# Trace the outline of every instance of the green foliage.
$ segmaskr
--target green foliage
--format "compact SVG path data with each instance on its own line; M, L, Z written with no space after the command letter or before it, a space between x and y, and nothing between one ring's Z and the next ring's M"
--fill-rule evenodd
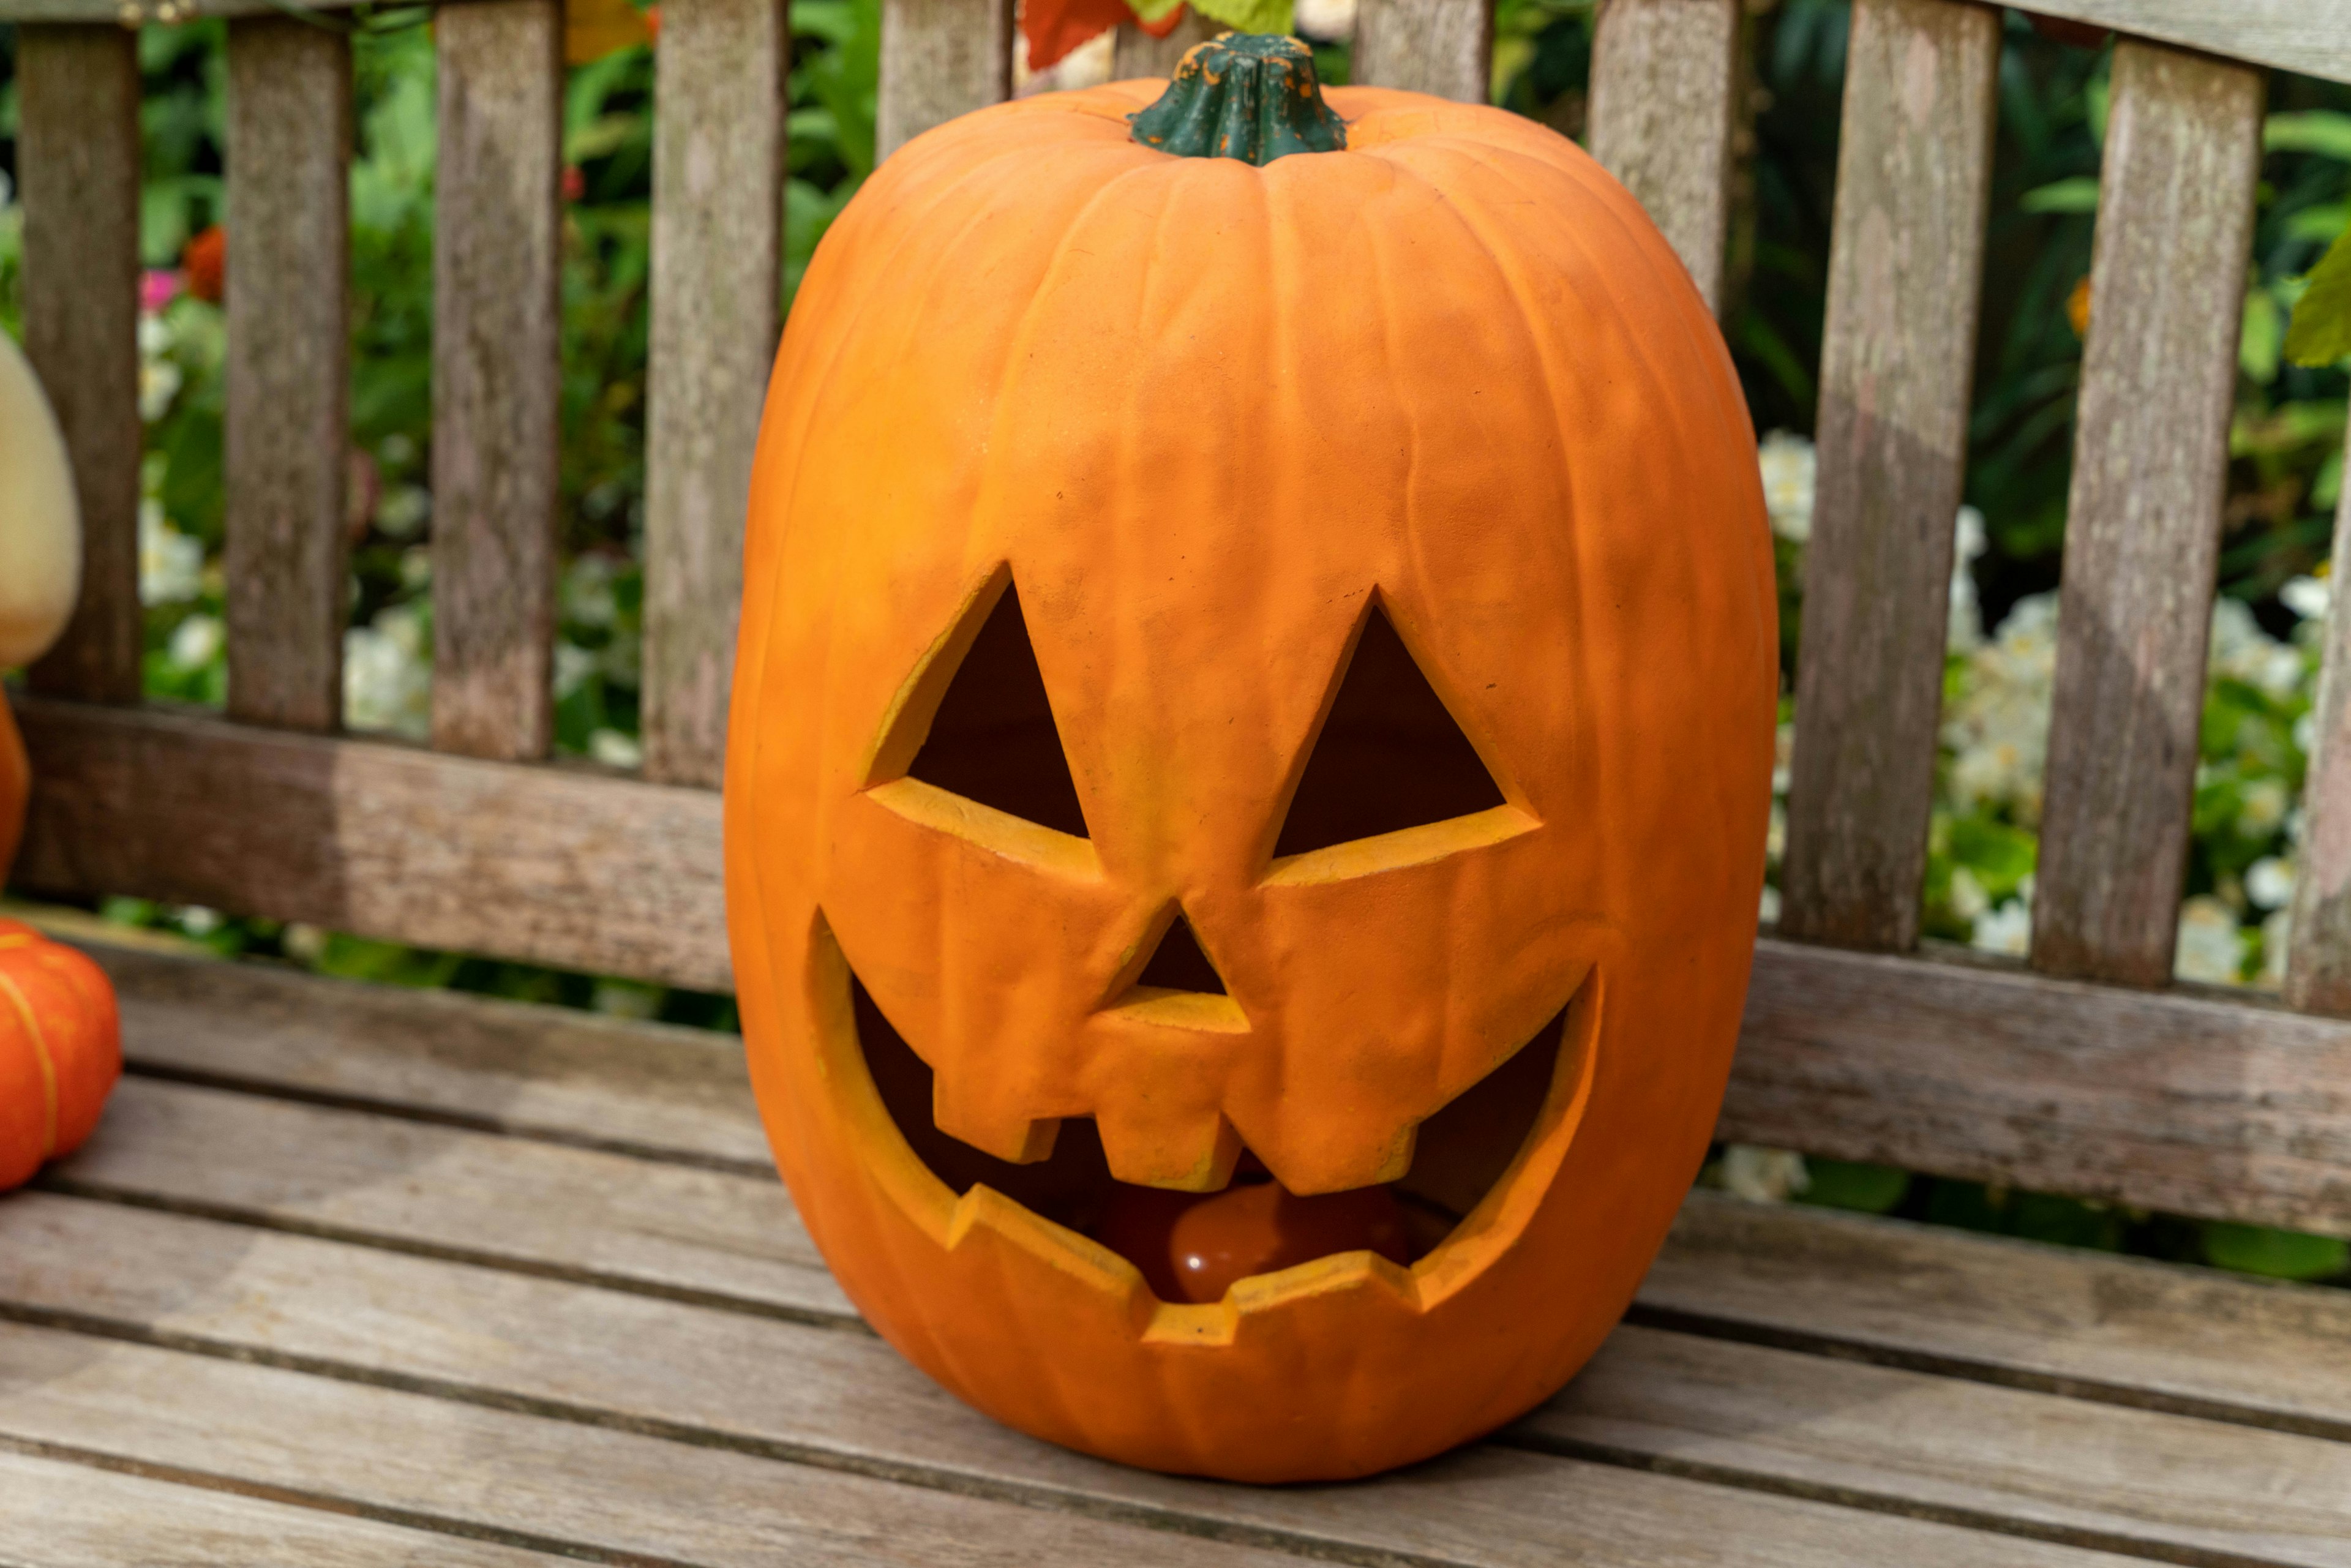
M2294 364L2306 367L2329 366L2351 354L2351 230L2338 235L2306 279L2294 308L2283 344L2284 353Z
M2334 1279L2351 1271L2351 1245L2341 1239L2252 1226L2216 1221L2201 1225L2201 1242L2205 1259L2215 1266L2269 1277L2303 1281Z
M1813 1205L1875 1214L1889 1213L1904 1202L1914 1179L1908 1172L1891 1166L1816 1158L1806 1160L1808 1185L1794 1200Z
M1293 29L1293 0L1192 0L1194 6L1205 16L1220 22L1229 28L1247 33L1288 35Z

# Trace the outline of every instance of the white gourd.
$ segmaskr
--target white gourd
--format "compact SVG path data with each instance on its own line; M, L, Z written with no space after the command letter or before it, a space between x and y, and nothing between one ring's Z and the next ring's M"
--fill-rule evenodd
M80 531L77 501L61 433L39 383L14 340L0 331L0 670L26 664L44 652L61 632L74 606L80 571Z

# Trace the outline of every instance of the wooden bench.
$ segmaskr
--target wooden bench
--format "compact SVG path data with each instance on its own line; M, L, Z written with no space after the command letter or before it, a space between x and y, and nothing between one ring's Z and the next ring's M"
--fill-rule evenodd
M2057 1564L2351 1563L2351 1295L1848 1216L1694 1197L1626 1325L1563 1395L1488 1443L1353 1487L1238 1489L1127 1471L1028 1441L956 1406L862 1330L773 1179L734 1042L719 1036L99 945L122 994L131 1070L93 1145L0 1207L0 1561L47 1563L1004 1563ZM129 893L686 987L725 988L716 780L745 470L775 328L785 25L772 2L667 0L659 58L643 777L549 759L556 405L558 0L470 0L441 10L434 456L435 719L431 748L340 736L348 45L247 0L230 26L229 713L218 717L139 704L136 64L114 0L0 0L18 28L26 342L68 430L89 531L89 577L76 622L17 702L40 781L18 883L37 893ZM1953 0L1855 0L1833 255L1783 917L1760 955L1724 1136L2180 1212L2351 1234L2351 685L2329 669L2286 1006L2169 986L2265 66L2351 81L2351 0L2044 0L2044 11L2120 27L2094 273L2033 950L2026 966L1918 952L1917 931L1991 156L1999 12ZM1711 298L1719 283L1740 26L1737 0L1610 0L1593 67L1593 146L1648 204ZM1002 0L884 0L883 146L1008 90L1010 28ZM1478 0L1364 0L1360 78L1479 97L1488 24Z

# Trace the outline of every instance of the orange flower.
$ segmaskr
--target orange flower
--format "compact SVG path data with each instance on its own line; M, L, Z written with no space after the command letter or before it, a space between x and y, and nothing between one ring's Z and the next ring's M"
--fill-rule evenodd
M224 299L226 251L225 231L218 225L213 225L193 237L184 247L182 259L189 293L195 298L216 303Z
M2091 279L2086 274L2076 284L2067 298L2065 308L2066 316L2077 338L2085 338L2090 319L2091 304Z

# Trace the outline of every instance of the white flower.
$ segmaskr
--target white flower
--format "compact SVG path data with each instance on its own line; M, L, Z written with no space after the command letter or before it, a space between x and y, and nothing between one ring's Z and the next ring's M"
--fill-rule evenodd
M2028 901L2022 898L2012 898L1974 917L1970 941L1971 946L1979 950L2022 957L2029 950L2032 919Z
M428 546L417 545L404 549L400 556L399 573L402 586L412 591L420 591L430 586L432 576L432 556Z
M142 604L152 605L183 602L197 597L202 590L202 575L204 559L202 541L180 532L169 522L159 501L150 498L141 503L139 515L140 551L140 595Z
M1782 909L1782 895L1777 888L1766 884L1761 890L1759 904L1759 922L1768 925L1776 925L1780 917Z
M1961 694L1946 706L1941 738L1954 755L1948 782L1955 807L1963 811L1982 804L2008 805L2025 826L2036 821L2040 811L2055 658L2058 599L2053 591L2018 601L2000 624L1995 638L1969 651Z
M1809 1175L1801 1153L1734 1144L1726 1149L1719 1169L1724 1187L1737 1197L1755 1202L1781 1202L1809 1188Z
M138 351L143 359L152 360L167 355L174 345L175 336L169 321L162 314L142 312L138 319L136 336Z
M419 740L429 735L431 725L431 671L423 656L422 626L413 610L397 605L378 614L372 626L348 630L345 639L344 674L345 725L354 731L391 732Z
M1799 544L1809 538L1815 497L1816 458L1813 444L1804 437L1784 431L1771 431L1761 440L1758 455L1765 497L1772 532Z
M1976 508L1964 505L1959 509L1955 526L1955 547L1948 604L1947 653L1969 653L1981 643L1983 637L1979 600L1970 563L1984 553L1989 543L1983 515Z
M2305 759L2309 758L2315 745L2317 734L2317 714L2314 709L2305 711L2295 719L2292 728L2292 742Z
M431 514L431 496L423 487L413 484L390 486L377 504L373 520L378 528L392 538L411 538L421 528Z
M2262 630L2244 601L2224 597L2215 601L2211 622L2209 665L2212 674L2241 681L2279 698L2293 694L2300 685L2304 673L2304 656L2298 650L2270 636Z
M640 1020L652 1019L659 1009L663 996L661 988L622 980L607 978L597 980L591 993L590 1005L593 1010L608 1015Z
M2258 982L2272 988L2283 984L2290 949L2292 919L2290 907L2280 907L2268 915L2262 925L2262 967Z
M1354 34L1358 10L1357 0L1296 0L1294 10L1294 27L1298 33L1310 38L1336 42L1352 38Z
M1949 897L1953 913L1971 925L1992 909L1990 897L1971 871L1967 866L1958 866L1952 872Z
M187 616L174 630L167 644L166 656L169 664L179 670L192 672L207 668L222 654L225 642L225 630L221 620L209 614L197 613Z
M588 749L590 757L598 762L616 768L633 768L640 767L643 759L642 747L636 739L614 729L601 727L590 732Z
M219 912L206 906L192 904L179 907L172 912L172 917L184 933L200 937L218 930L224 923Z
M555 692L559 701L572 695L597 671L598 661L595 653L569 642L559 641L555 646L554 673Z
M151 359L141 361L138 382L138 399L141 422L152 423L161 419L168 411L183 382L183 374L176 363L167 359Z
M618 604L613 584L615 567L608 557L591 554L577 557L564 571L558 589L561 618L577 625L598 628L613 626L618 615Z
M2248 839L2266 839L2283 825L2288 811L2294 803L2283 781L2275 778L2261 778L2248 783L2242 792L2236 825L2239 831Z
M282 930L281 946L287 956L304 964L314 964L323 956L329 934L320 927L302 923L290 923Z
M2262 909L2277 909L2290 904L2295 889L2296 869L2293 862L2272 856L2259 859L2247 870L2243 885L2248 898Z
M2181 907L2176 946L2174 973L2180 979L2231 985L2240 980L2244 954L2236 915L2224 902L2207 894L2186 899Z
M2290 580L2278 590L2278 599L2298 616L2307 620L2316 620L2327 616L2331 604L2331 583L2329 580L2307 576L2298 576Z
M1767 830L1767 857L1774 865L1783 858L1787 829L1786 807L1781 799L1775 798L1771 804Z

